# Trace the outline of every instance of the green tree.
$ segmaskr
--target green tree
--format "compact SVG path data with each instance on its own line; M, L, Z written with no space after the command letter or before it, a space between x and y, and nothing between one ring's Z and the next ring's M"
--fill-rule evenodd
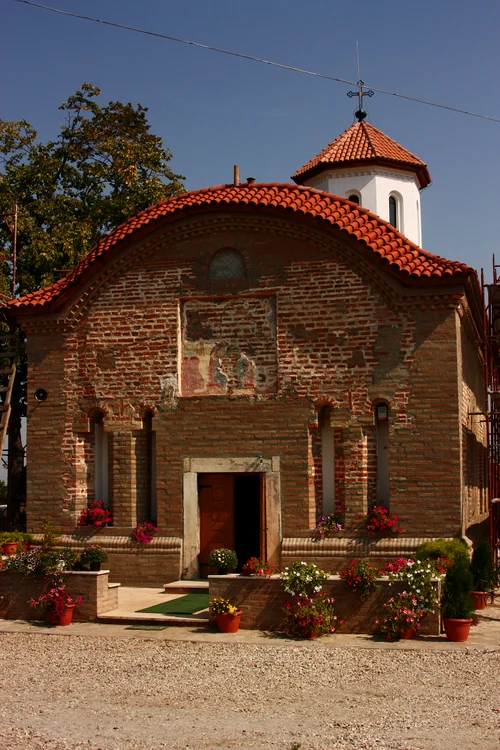
M59 277L58 271L71 269L108 232L144 208L182 192L182 175L175 174L168 165L172 155L159 138L151 133L144 106L112 101L101 107L95 99L102 93L97 87L85 82L59 109L64 113L64 122L57 138L46 143L37 142L37 131L26 121L14 122L0 121L0 241L3 251L0 261L0 292L10 296L12 288L12 257L14 222L14 208L17 203L17 257L16 294L21 295L51 283ZM11 507L9 511L10 524L20 523L20 508L25 496L25 477L21 436L21 418L25 412L26 357L22 338L9 429ZM9 322L2 324L0 333L8 332Z
M64 113L64 123L57 139L44 144L37 142L37 132L28 122L0 122L0 240L4 249L3 257L9 259L12 247L14 205L18 206L17 233L17 294L23 294L51 283L58 278L57 270L72 268L104 235L133 215L152 204L183 192L182 175L175 174L168 165L172 155L160 138L152 134L146 116L147 108L113 101L101 107L95 99L101 94L98 88L86 82L59 109ZM8 293L11 287L11 263L4 259L1 290Z

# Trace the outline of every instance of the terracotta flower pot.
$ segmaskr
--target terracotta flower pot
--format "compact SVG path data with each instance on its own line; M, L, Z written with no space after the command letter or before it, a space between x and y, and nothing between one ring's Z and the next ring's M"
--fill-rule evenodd
M5 542L2 546L3 551L5 555L10 556L16 554L18 546L18 542L12 541L14 542Z
M66 612L62 615L59 620L58 625L63 626L67 626L71 625L75 604L68 604Z
M470 595L473 601L474 606L476 610L484 609L487 605L487 601L488 593L480 591L472 591Z
M468 639L470 628L472 623L472 619L465 619L443 618L443 624L447 639L453 642L463 642Z
M404 630L399 633L399 638L405 640L412 639L415 637L416 633L416 629L412 627L411 627Z
M237 632L239 628L242 611L238 610L236 614L226 613L216 613L215 618L220 632L227 633L233 633Z

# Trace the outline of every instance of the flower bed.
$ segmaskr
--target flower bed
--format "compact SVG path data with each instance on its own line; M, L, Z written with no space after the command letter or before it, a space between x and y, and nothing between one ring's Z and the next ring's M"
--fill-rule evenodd
M244 577L235 574L227 576L209 576L209 589L210 597L222 597L228 599L242 609L241 627L245 629L273 630L278 628L283 620L283 606L289 596L282 591L283 582L278 575L270 578ZM323 584L322 591L335 599L335 612L339 620L344 622L336 628L338 633L376 633L378 627L376 620L385 617L384 605L392 596L404 590L404 584L399 581L389 581L388 577L377 578L377 587L364 602L360 602L359 596L347 590L344 583L339 576L329 576ZM440 635L440 620L438 608L434 613L430 613L421 623L420 634ZM435 580L432 585L439 588L440 582Z

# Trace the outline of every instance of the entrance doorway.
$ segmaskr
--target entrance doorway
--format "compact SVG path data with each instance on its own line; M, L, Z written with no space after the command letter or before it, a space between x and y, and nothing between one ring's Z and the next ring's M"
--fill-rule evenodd
M265 526L264 475L259 473L236 473L232 474L198 474L198 490L200 510L200 550L199 557L200 575L204 578L217 571L208 566L208 558L211 550L223 547L235 550L239 562L238 571L251 556L266 557L264 530Z

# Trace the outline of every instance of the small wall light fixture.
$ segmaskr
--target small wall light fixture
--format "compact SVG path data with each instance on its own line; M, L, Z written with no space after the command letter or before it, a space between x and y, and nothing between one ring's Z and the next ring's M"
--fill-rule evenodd
M388 412L389 414L388 406L385 404L381 403L376 406L376 416L377 422L384 422L388 421Z
M36 388L34 395L36 400L40 402L42 402L46 400L48 396L48 394L46 390L42 388L38 388L37 390Z

